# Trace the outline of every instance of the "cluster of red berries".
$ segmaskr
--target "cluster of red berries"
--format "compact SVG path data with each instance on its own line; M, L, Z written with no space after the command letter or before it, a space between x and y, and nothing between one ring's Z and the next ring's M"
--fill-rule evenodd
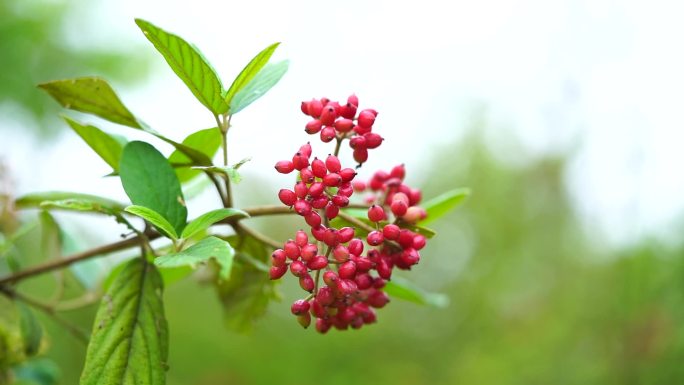
M311 161L312 147L308 142L296 152L292 159L276 162L275 169L284 175L298 170L298 180L292 190L282 189L278 194L280 201L301 216L309 226L313 242L304 230L297 231L294 239L289 240L272 254L271 279L279 279L289 271L297 278L302 289L310 293L309 297L293 302L291 310L302 326L308 327L315 316L317 330L323 334L333 327L339 329L358 328L376 321L375 308L382 308L390 299L382 289L391 277L393 268L408 269L420 260L419 250L425 246L426 238L406 228L425 216L425 211L417 206L421 199L420 191L409 187L403 183L405 172L404 165L394 167L389 173L378 170L368 183L355 181L356 171L351 168L344 168L336 155L328 155L324 160L315 158ZM377 114L374 110L362 110L356 118L358 99L352 94L344 107L325 98L302 103L302 110L316 119L317 123L307 124L307 132L315 133L331 127L334 132L320 137L326 143L337 137L338 145L342 140L359 138L366 141L363 145L353 145L355 161L363 163L367 158L368 147L368 138L382 138L370 131ZM348 227L335 228L329 222L338 216L341 208L348 207L354 191L371 191L366 201L370 205L367 216L377 229ZM370 230L363 242L356 234ZM387 221L391 216L395 220L391 223ZM364 255L365 243L369 246Z
M349 144L353 151L353 157L360 165L368 160L368 150L377 148L382 144L383 138L372 130L376 118L378 114L375 109L364 109L357 113L359 101L355 94L347 98L347 103L342 105L338 102L332 101L327 98L315 99L301 104L301 109L304 114L314 118L305 125L305 131L310 135L319 134L322 142L327 143L335 139L339 140L350 139Z

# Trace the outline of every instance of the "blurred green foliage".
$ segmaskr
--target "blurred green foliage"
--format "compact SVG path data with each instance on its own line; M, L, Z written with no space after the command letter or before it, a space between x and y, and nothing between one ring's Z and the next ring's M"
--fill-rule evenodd
M110 46L100 49L74 46L64 39L67 17L88 2L84 0L59 1L24 0L17 1L0 1L0 69L0 105L7 103L37 119L41 124L24 125L25 129L35 130L41 134L53 133L65 127L58 119L59 106L44 95L36 86L39 83L49 80L96 74L117 82L125 83L138 79L147 72L148 67L146 54L132 54L134 47L130 47L117 51ZM71 28L77 28L79 20L71 20Z

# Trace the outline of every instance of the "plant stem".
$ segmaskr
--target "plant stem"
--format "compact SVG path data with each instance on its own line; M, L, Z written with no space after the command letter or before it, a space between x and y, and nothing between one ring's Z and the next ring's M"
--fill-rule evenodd
M223 160L223 165L228 166L227 136L229 130L231 126L232 115L228 115L228 120L224 115L222 120L217 115L216 118L217 122L221 130L222 138ZM225 208L232 207L232 198L230 178L226 175L224 176L225 186L225 198L223 201Z
M241 225L236 223L235 227L237 231L248 235L254 238L260 242L272 247L272 248L277 249L282 247L282 244L255 230Z
M88 250L60 259L48 261L42 264L34 266L5 277L0 277L0 289L4 285L15 283L21 280L37 275L69 266L69 265L92 258L104 256L110 253L126 249L140 245L140 237L136 236L124 240L101 246ZM253 217L272 215L277 215L290 214L295 213L290 208L282 206L261 206L259 207L247 208L243 210ZM281 247L278 243L250 229L246 229L257 234L255 238L270 246ZM152 229L144 233L149 241L159 238L162 235ZM230 218L217 223L235 226L240 219L234 219Z
M343 137L340 137L336 138L336 146L334 152L334 156L338 156L340 150L341 144L344 138Z

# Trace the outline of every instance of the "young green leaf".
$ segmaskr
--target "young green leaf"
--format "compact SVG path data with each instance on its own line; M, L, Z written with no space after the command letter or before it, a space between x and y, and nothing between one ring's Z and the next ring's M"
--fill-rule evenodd
M433 238L437 233L433 230L432 229L421 226L403 223L398 224L402 228L410 230L414 232L422 235L429 239Z
M95 152L109 165L113 168L115 172L118 172L119 163L122 151L123 151L123 145L118 140L96 127L91 125L83 125L63 115L63 118L69 125Z
M244 217L249 217L249 215L242 210L230 208L221 208L206 213L189 222L183 231L181 237L184 238L189 238L201 231L206 229L213 224L226 218L237 216Z
M135 128L142 128L136 117L125 107L112 88L104 79L93 77L85 77L79 78L53 81L37 85L38 87L46 91L65 108L87 113L93 114L109 121Z
M228 109L228 105L223 98L223 88L219 78L209 63L195 47L178 36L168 32L142 19L134 20L146 37L162 55L175 73L186 85L200 102L216 115L224 114Z
M251 81L231 98L229 113L234 115L261 97L274 86L284 75L287 71L289 66L289 61L285 60L280 62L266 65Z
M132 214L142 218L153 225L163 234L167 237L175 240L179 238L174 228L162 215L158 213L153 210L146 207L135 205L133 205L126 208L125 211Z
M40 207L44 209L60 209L74 211L81 211L99 213L107 215L114 215L122 211L120 209L103 206L96 202L90 200L80 199L64 199L66 200L46 201L41 202Z
M133 204L146 207L160 214L172 225L175 230L176 234L181 233L185 225L187 217L187 211L179 181L173 169L165 157L151 145L143 142L135 141L128 144L124 149L121 160L120 169L120 176L125 191Z
M168 351L168 330L162 298L163 284L160 276L155 266L147 262L142 258L135 258L127 263L124 269L116 278L102 300L95 319L92 335L88 346L85 365L80 380L80 385L96 385L100 384L119 385L137 384L164 385Z
M33 312L25 305L19 302L15 302L16 306L18 310L21 335L24 343L24 352L29 357L38 353L43 335L43 330L38 320Z
M392 297L401 299L423 305L428 305L441 308L445 307L449 304L449 300L446 295L438 293L430 293L418 287L409 281L398 276L393 276L391 282L389 280L383 290Z
M41 227L41 250L43 259L49 260L59 258L62 254L62 238L59 225L51 214L46 211L41 211L39 216Z
M215 237L210 236L180 252L169 254L155 258L154 263L160 268L169 267L190 266L194 268L199 264L204 263L213 258L220 265L219 276L221 280L227 280L230 274L235 252L232 246L227 242Z
M215 127L198 131L190 135L183 140L182 144L186 146L194 149L204 154L209 159L213 158L221 144L221 134L219 129ZM189 181L200 174L202 172L189 168L197 164L182 151L176 150L168 158L170 163L176 167L175 170L179 180L182 183ZM188 165L186 166L178 167L178 165Z
M226 93L225 98L226 103L230 106L233 97L247 85L261 70L267 63L280 43L277 42L264 49L260 52L249 62L235 79Z
M108 198L87 194L71 192L54 191L50 192L43 192L27 194L19 198L15 201L15 207L19 209L36 208L41 207L41 204L46 201L65 201L69 200L87 202L115 212L119 212L123 210L125 206L124 204Z
M229 280L217 283L217 292L223 307L225 323L228 328L240 332L246 332L250 330L255 322L264 314L270 301L279 298L276 289L276 283L268 278L268 274L252 263L246 261L257 261L263 264L269 264L270 253L260 242L250 237L245 237L239 243L237 237L230 237L229 241L237 248L237 257L233 264Z
M420 205L427 211L427 218L420 222L421 225L425 225L443 216L453 209L459 206L470 194L470 190L466 188L458 188L444 193Z

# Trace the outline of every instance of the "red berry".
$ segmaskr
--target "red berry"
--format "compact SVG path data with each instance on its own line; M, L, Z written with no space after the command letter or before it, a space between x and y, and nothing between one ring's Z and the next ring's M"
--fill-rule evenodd
M301 199L298 199L294 204L294 209L298 214L303 216L311 212L312 209L310 203L305 200Z
M284 174L288 174L294 170L294 166L293 162L286 160L281 160L283 161L278 161L275 166L275 169L280 173Z
M354 106L358 106L359 105L359 101L357 96L354 94L353 94L349 96L347 100L348 103L354 105Z
M390 175L391 177L396 178L403 180L405 176L405 168L404 164L401 164L396 166L391 170Z
M340 107L339 111L339 115L344 118L352 120L355 116L357 111L357 105L348 102L348 103Z
M304 182L300 181L295 184L294 189L294 194L295 192L297 198L302 199L303 199L307 196L308 192L308 188L306 184Z
M366 147L369 149L373 149L379 147L382 143L383 139L380 135L370 132L372 133L367 133L363 136L365 139L366 143Z
M331 126L334 122L337 117L337 112L334 106L329 105L325 107L324 107L320 117L320 121L326 126Z
M356 162L360 163L364 163L368 158L368 152L366 148L355 148L353 152L353 157Z
M348 248L342 245L337 245L333 250L333 256L337 262L346 262L349 258L349 252Z
M369 297L367 301L370 306L377 308L381 308L385 306L389 301L389 296L388 298L387 294L382 291L374 291Z
M367 148L366 139L362 136L355 136L351 138L349 143L351 148L354 149L365 149Z
M308 262L316 256L318 252L318 248L317 248L316 244L307 244L301 248L301 259L306 262Z
M332 203L337 206L340 207L345 207L349 205L349 198L343 195L334 195L332 199Z
M302 230L301 229L296 232L295 241L295 242L300 248L306 246L308 243L308 237L306 233Z
M389 240L396 240L399 238L401 229L397 225L393 224L389 224L383 227L383 237Z
M386 217L384 210L381 206L376 205L372 205L368 210L367 215L370 221L375 222L379 222L387 218Z
M331 220L337 217L339 213L339 206L335 205L335 204L331 202L329 203L328 203L325 209L325 214L328 219Z
M323 109L323 105L320 100L312 99L308 104L308 109L307 107L308 115L309 115L315 118L318 118L321 114Z
M315 119L313 120L308 122L305 127L305 131L309 134L315 134L321 131L322 127L322 123L319 119Z
M321 195L321 196L314 198L311 203L312 207L313 208L317 209L321 209L325 207L328 203L329 202L329 198L325 195Z
M299 278L299 283L301 288L306 291L311 292L312 292L315 287L315 284L313 279L310 274L305 274Z
M392 269L388 262L384 259L380 259L376 265L376 269L380 278L385 279L387 280L391 278L392 270Z
M325 234L327 230L325 226L319 226L315 227L312 227L311 232L314 238L317 240L322 242L325 236Z
M309 166L309 162L308 157L307 157L300 152L298 152L293 156L292 161L293 165L295 169L300 170Z
M402 200L396 200L392 202L390 207L392 212L395 216L400 217L406 214L408 207L406 203Z
M314 176L312 170L309 168L305 168L299 171L301 172L299 173L301 181L307 184L312 183L314 180Z
M384 239L384 237L382 233L378 231L373 231L368 234L367 239L367 243L372 246L377 246L383 243Z
M296 301L291 305L291 310L292 314L297 315L301 315L309 312L310 308L310 306L309 302L302 299L300 299Z
M312 163L311 168L313 172L313 175L318 178L323 178L327 175L328 171L326 167L325 162L317 158L315 158Z
M342 243L346 243L348 242L354 237L355 231L353 227L342 227L338 232L338 238L341 244Z
M336 287L337 282L339 279L338 275L333 271L329 270L323 273L323 281L325 282L327 286L332 287Z
M337 156L333 155L328 155L328 156L325 161L325 164L329 172L334 173L339 173L341 170L341 165L340 161Z
M357 174L355 170L351 168L347 168L339 170L339 174L342 179L343 183L351 182Z
M412 245L414 249L419 250L420 250L425 247L426 243L426 237L422 235L418 234L413 237L413 240Z
M312 152L312 148L310 144L310 143L307 142L307 143L301 146L298 152L300 153L308 159L311 156Z
M352 259L355 263L357 268L357 272L366 272L372 269L373 267L373 263L369 258L363 257L357 257Z
M316 317L320 318L327 317L326 309L323 304L317 301L313 301L311 305L311 308L310 313Z
M309 188L308 193L310 196L315 198L321 196L325 190L325 186L320 182L314 182Z
M338 243L339 245L338 232L336 229L332 228L328 228L325 232L323 242L327 245L331 247L335 247Z
M334 301L335 299L331 289L327 286L325 286L320 288L316 296L315 301L324 306L326 306L331 305Z
M339 119L334 122L334 127L338 132L342 133L346 133L352 130L354 126L354 122L350 119L348 119L342 118L344 119Z
M408 230L404 229L400 231L400 235L398 239L398 242L402 248L405 248L412 247L413 243L414 233Z
M359 256L363 251L364 246L362 241L360 239L356 238L351 240L348 247L349 251L351 254Z
M376 116L371 110L366 109L360 112L358 117L357 122L359 126L367 129L372 127L374 123Z
M373 278L367 273L363 273L359 274L356 274L354 280L360 290L364 290L369 289L372 285L373 282Z
M304 215L305 222L310 226L313 227L317 227L321 225L322 221L321 217L318 213L314 211L310 211L308 214Z
M300 247L291 239L286 242L285 243L283 248L285 255L289 258L293 260L297 259L300 255Z
M324 334L328 332L331 327L332 326L330 322L324 319L320 318L319 317L316 321L316 326L315 324L316 329L319 333Z
M331 187L335 187L339 186L342 181L342 179L340 175L336 173L328 173L323 179L323 184L326 186Z
M301 110L305 115L309 115L309 102L303 101L301 103Z
M290 190L285 189L281 189L278 194L278 196L280 200L283 204L287 206L291 206L295 204L297 198L294 192Z
M282 266L272 266L269 271L269 275L271 280L279 279L280 278L286 273L288 268L286 264Z
M295 261L290 264L290 270L293 275L297 277L301 277L308 273L308 270L306 265L301 261Z
M396 192L398 193L393 194L391 200L393 202L397 201L401 201L404 203L408 206L409 202L409 198L408 197L405 193L400 192Z
M353 181L353 183L352 183L354 191L359 192L363 192L366 188L366 183L362 181Z
M344 196L348 198L352 196L354 191L352 186L351 183L347 182L348 183L344 183L338 187L338 195Z
M356 264L352 261L347 261L340 265L338 269L339 276L344 279L350 279L354 278L356 271Z
M283 249L278 249L273 252L271 257L272 265L274 266L281 267L285 265L286 265L286 258L287 258L285 253Z
M324 268L328 265L328 261L326 257L322 255L317 255L319 256L316 256L307 263L307 267L312 270L319 270Z
M422 194L420 190L418 189L412 189L410 190L409 199L409 205L412 206L419 204L422 198Z
M331 126L327 126L322 129L320 133L320 138L322 142L326 143L330 142L334 139L336 138L336 134L335 129Z

